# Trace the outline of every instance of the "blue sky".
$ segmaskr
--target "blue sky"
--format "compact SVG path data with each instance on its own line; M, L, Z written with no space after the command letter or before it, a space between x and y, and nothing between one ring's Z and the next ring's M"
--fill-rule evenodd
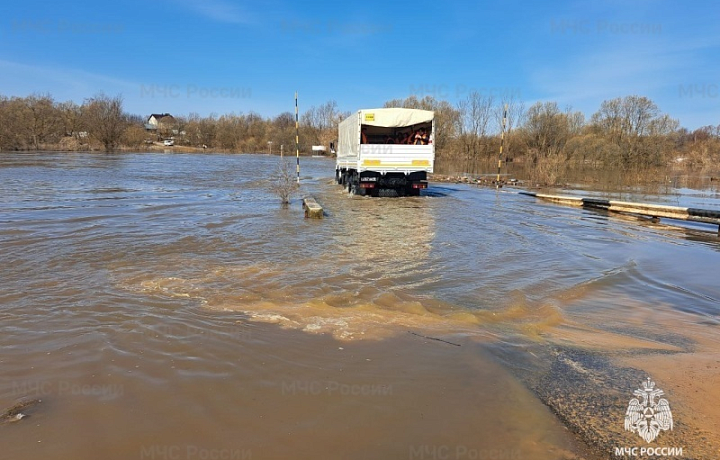
M720 124L720 3L705 0L684 4L667 0L584 1L562 0L547 4L533 1L417 2L412 3L369 0L361 2L268 0L263 2L228 0L174 0L94 2L58 2L27 0L6 3L0 23L0 94L10 97L49 92L57 100L79 102L101 91L111 95L122 94L127 112L143 115L162 112L184 115L195 112L201 115L256 112L267 117L294 110L294 91L299 91L301 111L334 99L342 110L376 107L393 98L430 95L455 103L473 90L499 97L511 94L529 106L538 101L553 101L592 116L603 100L635 94L649 97L687 128Z

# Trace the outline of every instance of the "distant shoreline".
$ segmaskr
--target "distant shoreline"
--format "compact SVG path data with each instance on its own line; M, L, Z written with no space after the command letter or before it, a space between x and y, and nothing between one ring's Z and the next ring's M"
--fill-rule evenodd
M45 153L88 153L92 154L99 153L103 154L126 153L136 153L140 152L153 153L211 153L234 154L254 154L269 155L265 152L244 152L231 149L215 148L208 148L178 145L170 146L165 146L158 142L151 144L144 144L140 146L120 146L111 152L106 152L101 146L84 144L79 148L72 149L59 144L52 144L44 145L37 149L11 150L0 150L0 154L6 154L13 153L22 154ZM331 158L333 157L300 152L300 157L318 157ZM295 157L295 153L283 155L286 157L290 156ZM273 152L271 155L280 157L279 153Z

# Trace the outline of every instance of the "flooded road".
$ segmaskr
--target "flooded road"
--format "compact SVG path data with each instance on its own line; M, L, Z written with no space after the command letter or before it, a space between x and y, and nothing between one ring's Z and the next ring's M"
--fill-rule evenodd
M720 455L720 413L714 404L720 372L720 246L716 228L672 226L536 201L508 190L481 189L463 185L433 184L422 197L394 199L351 197L333 182L334 162L326 159L301 159L302 193L314 195L328 213L324 220L304 220L298 197L286 208L268 190L267 177L275 171L279 158L259 155L89 154L0 154L0 411L22 401L40 399L22 418L0 424L0 457L15 459L346 459L616 458L614 448L649 445L635 433L623 430L623 419L633 392L650 376L670 402L676 424L650 445L683 448L683 458L714 458ZM716 199L699 194L689 200L697 207L719 208Z

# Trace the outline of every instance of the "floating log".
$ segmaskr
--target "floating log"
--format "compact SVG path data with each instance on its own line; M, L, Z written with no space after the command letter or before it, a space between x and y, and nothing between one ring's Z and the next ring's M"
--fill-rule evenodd
M569 196L550 195L531 192L520 192L520 194L530 196L549 201L588 208L601 209L609 211L639 215L649 217L658 222L661 217L682 220L714 224L719 226L718 232L720 235L720 211L704 209L642 203L637 203L603 199L597 198L588 198Z
M304 214L306 218L313 218L322 219L324 215L323 208L318 204L314 198L310 197L305 197L303 201Z

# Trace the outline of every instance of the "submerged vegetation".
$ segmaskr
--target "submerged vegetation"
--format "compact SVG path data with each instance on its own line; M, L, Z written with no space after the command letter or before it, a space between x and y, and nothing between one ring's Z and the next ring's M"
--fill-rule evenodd
M269 187L271 192L277 195L283 205L289 204L291 197L298 191L299 186L294 175L292 174L287 162L282 157L278 164L277 169L270 179L270 183Z
M415 96L386 102L385 107L419 108L436 111L436 171L447 174L492 172L498 161L503 107L507 107L507 129L504 142L503 163L520 166L527 174L527 178L538 183L553 184L567 180L570 172L611 170L643 180L646 171L671 168L713 173L720 162L720 125L710 125L691 131L679 126L678 121L663 113L653 101L643 96L630 96L604 101L588 121L582 113L568 108L561 110L555 102L539 102L527 108L523 103L512 98L500 99L474 92L454 105L429 96L419 99ZM35 150L88 150L145 149L168 138L173 138L175 146L233 152L252 152L279 151L284 146L293 151L295 143L295 118L292 112L284 112L273 118L265 118L254 112L203 117L196 114L168 117L173 121L162 123L149 130L143 117L124 112L121 98L99 94L78 105L73 102L57 102L49 95L32 95L25 97L0 97L0 150L22 151ZM338 110L336 102L330 101L303 113L300 123L300 151L309 153L312 145L328 145L337 138L337 124L349 114Z

